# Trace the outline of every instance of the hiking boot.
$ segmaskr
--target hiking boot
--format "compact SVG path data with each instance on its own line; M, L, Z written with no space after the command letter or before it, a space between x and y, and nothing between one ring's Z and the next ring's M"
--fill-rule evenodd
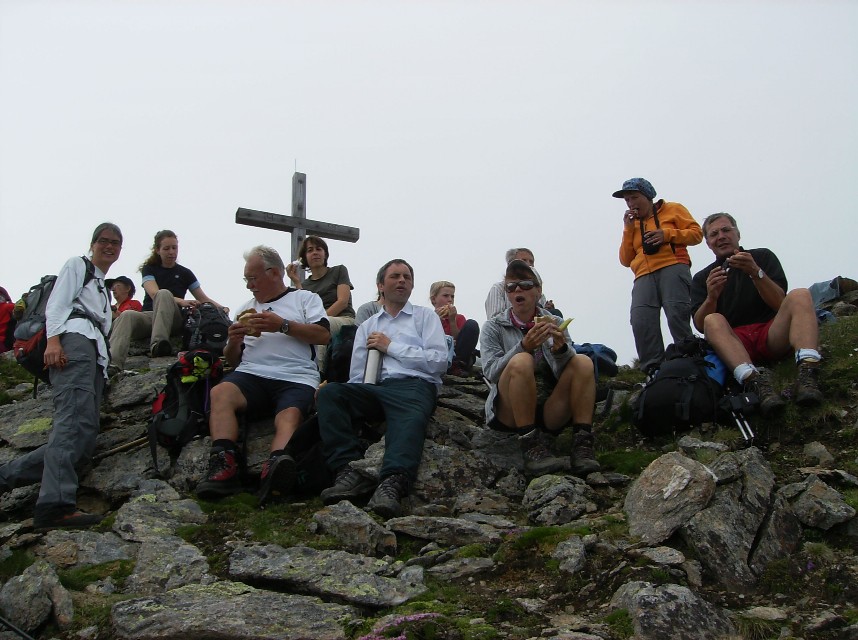
M595 457L594 448L594 437L591 431L584 429L579 429L574 432L572 452L570 457L572 474L584 479L589 474L595 472L600 471L601 467Z
M239 476L239 468L236 451L232 450L212 450L209 460L209 467L206 479L197 484L196 494L201 500L214 500L241 492L242 488Z
M172 346L169 340L161 340L151 346L151 358L171 356L173 351Z
M324 505L328 505L336 503L342 500L349 500L358 499L366 496L373 490L376 484L373 480L362 475L347 465L337 473L334 485L322 491L320 496Z
M759 400L759 406L761 414L765 416L773 413L784 408L786 403L782 396L774 391L770 370L760 367L757 374L745 382L745 390L755 392Z
M408 494L408 479L405 474L399 473L387 477L380 482L368 504L367 508L384 518L389 519L401 515L401 500Z
M554 456L545 442L545 436L535 429L519 437L524 464L524 469L527 474L534 476L539 476L555 472L568 470L568 460Z
M818 386L818 372L819 362L814 362L802 361L798 367L798 373L793 390L793 396L796 403L802 406L812 406L820 404L823 399L823 395Z
M260 507L264 506L269 500L283 498L291 493L297 481L297 466L295 460L288 454L280 452L274 453L263 463L258 494Z
M44 508L36 507L33 520L33 527L36 532L46 531L52 529L75 529L86 528L98 524L103 520L103 516L89 514L79 510L74 505L69 506L56 506Z

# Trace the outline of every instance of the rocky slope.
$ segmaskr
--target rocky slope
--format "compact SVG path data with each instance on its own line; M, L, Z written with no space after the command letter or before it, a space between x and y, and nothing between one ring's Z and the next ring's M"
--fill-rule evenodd
M585 479L559 474L528 481L514 437L485 429L482 421L485 386L477 378L448 378L430 427L418 480L402 517L383 522L347 502L326 507L309 495L260 510L251 492L214 504L196 502L191 491L206 469L208 439L189 444L165 480L156 478L146 445L138 443L170 359L130 358L135 375L122 374L107 396L96 459L81 479L80 506L110 515L95 531L34 533L29 518L38 487L18 488L0 498L7 521L0 526L0 612L8 620L37 638L465 638L559 638L581 640L635 638L858 638L858 386L858 318L845 317L824 332L826 405L810 412L790 408L778 421L752 417L759 440L749 448L734 428L713 426L657 442L642 440L627 420L633 372L609 382L611 398L599 406L597 449L604 470ZM10 388L11 403L0 407L0 463L45 442L50 426L50 388L43 387L34 401L29 384ZM247 443L251 480L266 454L272 426L253 424ZM370 476L377 474L384 439L370 446L358 469ZM562 436L555 444L562 452L570 444ZM788 364L777 370L786 379L791 373Z

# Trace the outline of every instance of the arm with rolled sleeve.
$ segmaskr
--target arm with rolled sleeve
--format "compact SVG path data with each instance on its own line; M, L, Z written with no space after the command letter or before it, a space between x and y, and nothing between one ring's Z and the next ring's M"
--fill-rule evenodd
M65 330L65 325L68 320L73 309L73 303L80 293L86 274L86 263L79 257L75 257L65 262L58 275L46 307L46 336L50 338L62 334Z

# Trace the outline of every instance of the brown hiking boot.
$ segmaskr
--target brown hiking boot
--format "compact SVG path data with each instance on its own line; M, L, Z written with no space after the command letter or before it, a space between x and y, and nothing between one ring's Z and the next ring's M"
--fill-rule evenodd
M545 436L537 428L519 437L524 464L524 469L527 474L533 476L540 476L551 473L568 470L568 463L566 459L554 456L549 447Z
M758 396L760 412L765 416L781 410L785 407L786 402L781 395L775 392L772 382L771 371L765 367L760 367L757 374L745 382L745 390L754 392Z
M823 395L818 386L818 372L819 362L814 362L802 361L798 367L798 373L793 390L793 396L796 403L802 406L812 406L820 404L823 399Z
M594 437L591 431L586 429L577 429L574 434L573 449L570 457L571 461L571 470L573 474L581 478L585 478L589 474L595 472L600 471L601 467L595 457L594 448Z

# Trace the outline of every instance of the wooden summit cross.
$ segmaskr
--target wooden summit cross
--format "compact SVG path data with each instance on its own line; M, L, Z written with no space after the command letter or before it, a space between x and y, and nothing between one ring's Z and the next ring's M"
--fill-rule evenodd
M359 228L306 219L306 174L294 172L292 182L292 215L288 216L243 208L238 208L235 216L235 223L282 231L291 232L291 261L296 260L302 243L308 233L322 237L350 242L357 242L359 238Z

